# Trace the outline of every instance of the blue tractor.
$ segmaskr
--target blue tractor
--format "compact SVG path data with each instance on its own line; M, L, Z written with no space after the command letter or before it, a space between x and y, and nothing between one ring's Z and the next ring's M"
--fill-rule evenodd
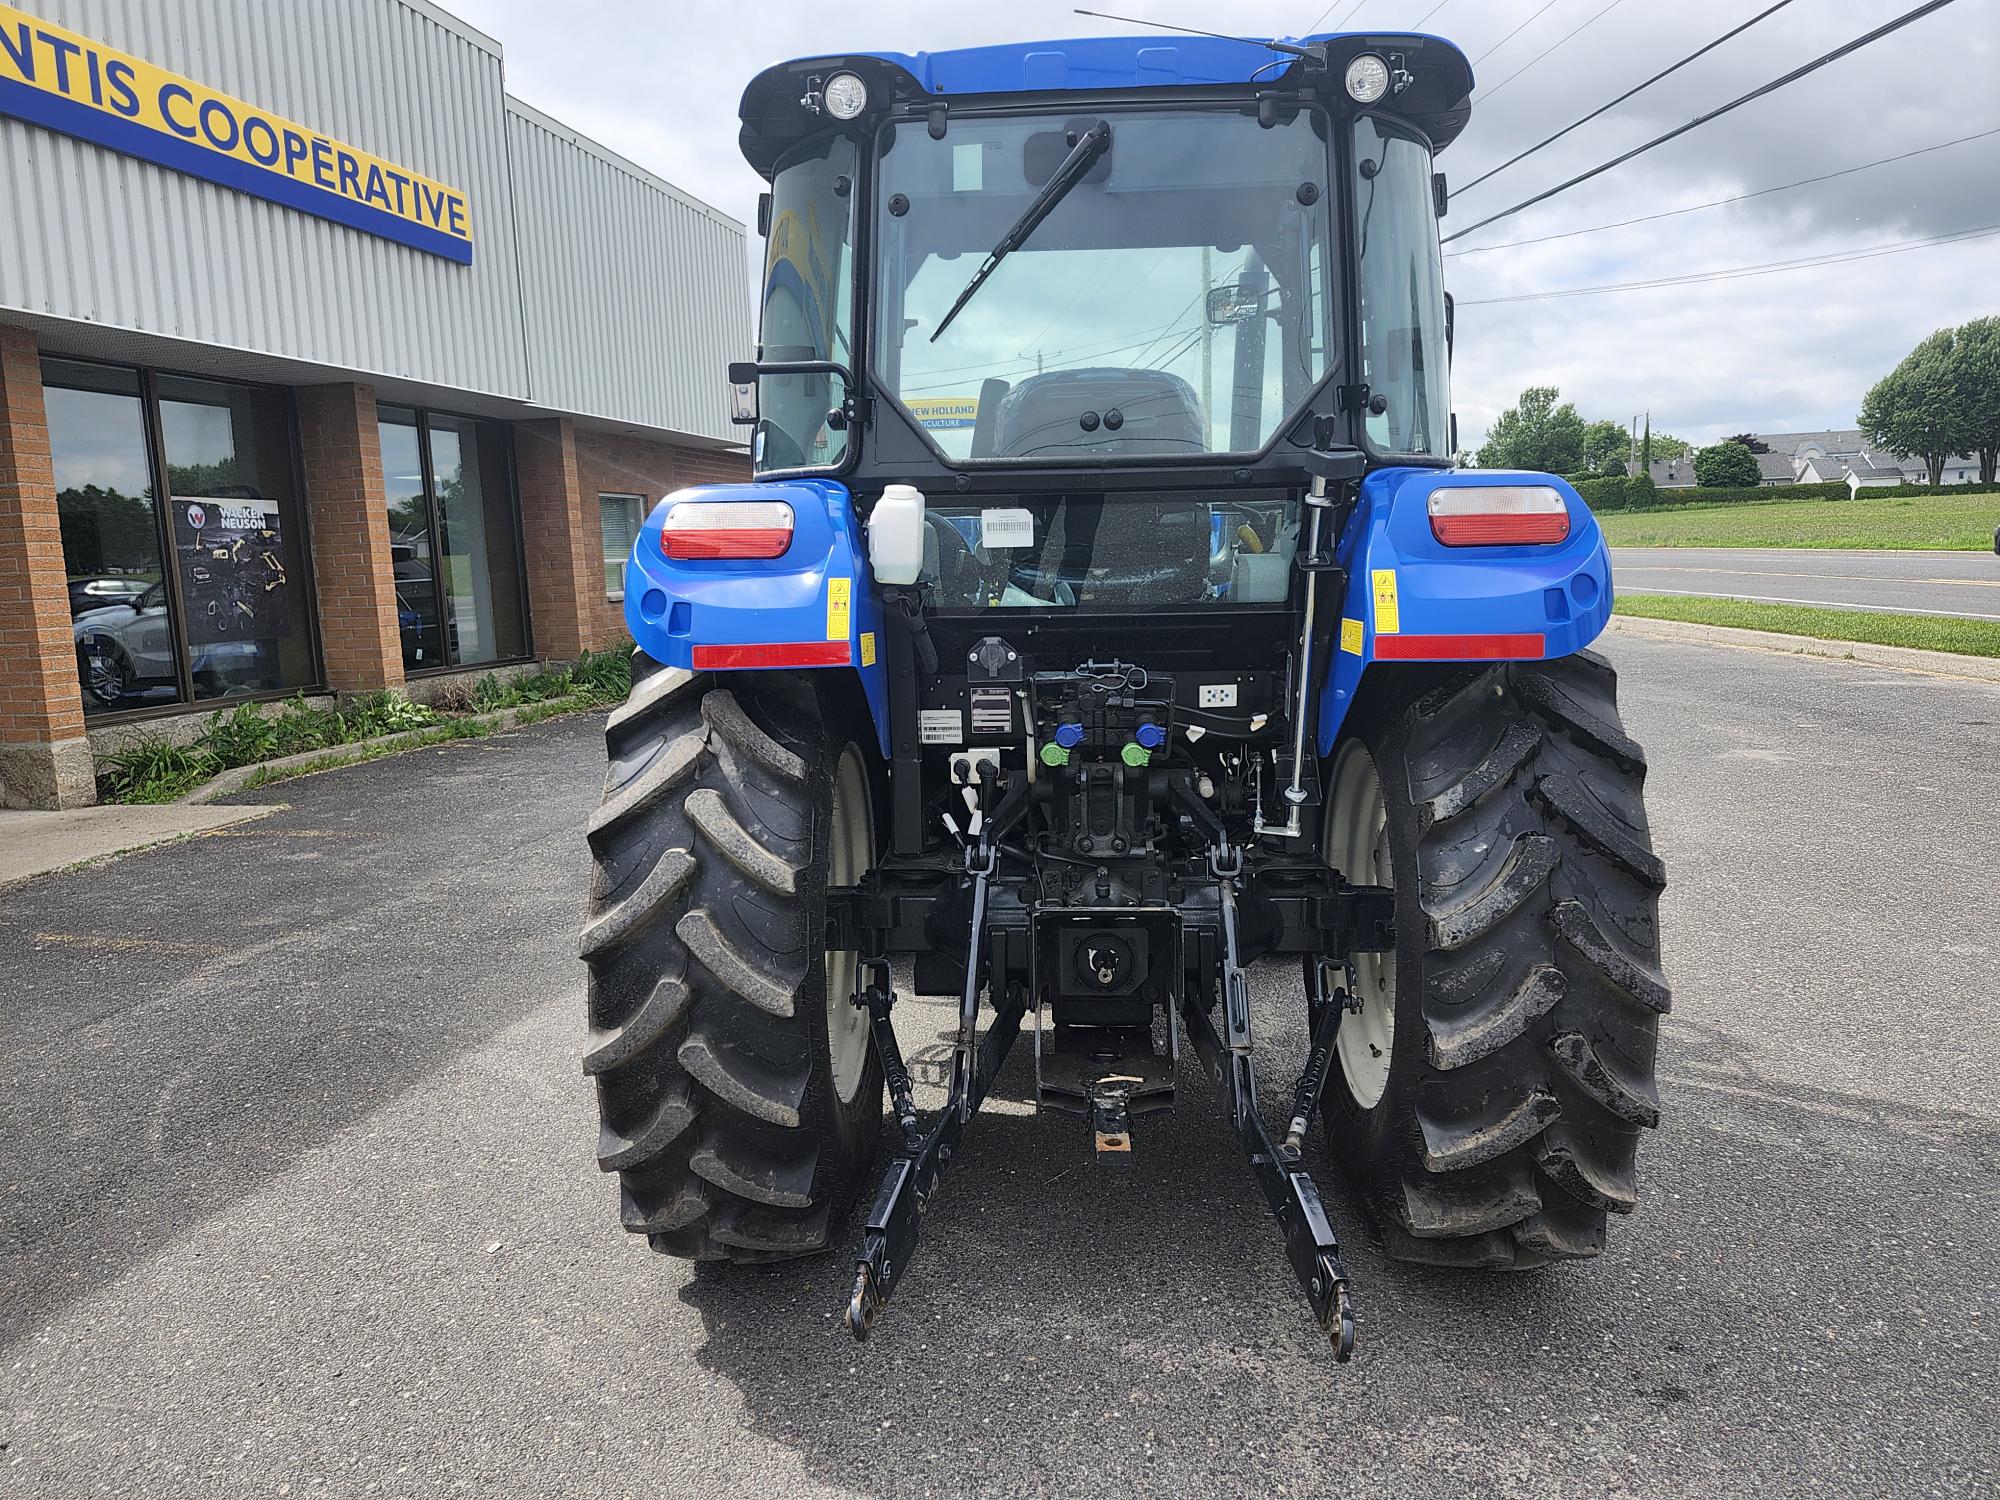
M865 1213L848 1321L863 1337L913 1264L924 1214L1010 1049L1031 1047L1038 1105L1083 1117L1108 1160L1175 1094L1183 1044L1212 1078L1314 1313L1344 1359L1354 1334L1346 1271L1306 1157L1312 1120L1392 1257L1447 1266L1527 1268L1600 1253L1608 1215L1633 1209L1637 1139L1658 1117L1652 1073L1664 985L1655 919L1663 877L1642 807L1643 753L1619 724L1612 667L1584 649L1608 622L1613 584L1601 529L1569 484L1550 474L1455 469L1438 222L1447 193L1433 160L1466 126L1472 71L1457 47L1429 35L1363 33L1267 42L1188 36L1070 40L933 53L818 56L766 69L743 95L741 150L770 185L759 206L767 248L759 358L729 371L757 477L669 494L647 518L629 564L625 611L638 648L631 701L610 717L605 800L591 821L589 1071L601 1098L600 1165L620 1175L623 1225L667 1255L751 1263L822 1251ZM1264 961L1299 974L1300 1082L1273 1110L1259 1103L1247 969ZM957 1001L943 1113L919 1113L895 1026L899 991Z

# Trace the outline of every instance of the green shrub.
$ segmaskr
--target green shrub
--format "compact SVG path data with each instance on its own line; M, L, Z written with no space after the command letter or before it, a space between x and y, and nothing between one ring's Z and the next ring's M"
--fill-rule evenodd
M248 703L214 719L190 748L148 738L104 758L99 790L106 801L172 802L225 769L303 754L420 729L419 744L485 735L488 727L467 715L521 707L523 724L579 709L622 701L630 691L632 646L628 643L602 652L586 653L572 664L549 666L507 681L488 673L470 684L448 684L433 707L422 706L393 691L382 690L354 698L338 709L314 709L300 695L274 710ZM385 752L324 756L304 769L320 769ZM293 772L257 775L248 785L263 785Z
M622 702L630 693L633 648L628 644L594 653L587 653L579 659L571 670L571 675L578 688L594 702Z
M243 704L231 713L217 716L197 739L197 746L214 757L223 768L239 766L270 758L274 755L277 736L274 722L266 718L256 704Z
M149 737L112 752L105 760L98 780L106 800L124 803L155 804L175 801L224 769L216 756L200 746L180 746Z
M273 735L271 758L278 758L323 748L340 742L345 727L337 710L311 708L301 695L285 704L281 710L270 722Z
M1737 489L1758 487L1759 466L1755 455L1746 443L1730 440L1699 450L1695 456L1694 470L1698 486L1707 489Z
M1585 478L1575 483L1579 496L1595 511L1613 511L1626 508L1626 480L1622 477Z
M359 696L339 710L347 740L359 740L428 727L439 722L441 715L394 692L385 689Z

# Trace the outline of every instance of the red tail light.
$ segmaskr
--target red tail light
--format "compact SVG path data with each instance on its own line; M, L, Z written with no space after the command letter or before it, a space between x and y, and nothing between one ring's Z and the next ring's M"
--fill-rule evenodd
M780 501L710 501L686 500L670 505L663 522L661 536L663 555L676 560L728 559L776 559L789 549L795 521L791 505Z
M1432 490L1427 507L1434 538L1447 546L1542 545L1562 542L1571 530L1567 507L1560 492L1547 486L1457 486Z

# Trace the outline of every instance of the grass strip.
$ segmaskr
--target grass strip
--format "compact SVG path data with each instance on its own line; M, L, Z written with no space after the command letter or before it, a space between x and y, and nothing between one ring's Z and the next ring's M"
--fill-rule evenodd
M1603 513L1599 517L1608 542L1615 547L1719 547L1990 551L1995 545L1995 528L2000 525L2000 494L1990 492L1897 497L1892 491L1864 492L1850 500L1742 502L1714 506L1678 505L1670 509Z
M1986 657L2000 657L2000 623L1957 618L1777 604L1674 595L1621 593L1615 602L1616 615L1755 630L1822 639L1884 645Z

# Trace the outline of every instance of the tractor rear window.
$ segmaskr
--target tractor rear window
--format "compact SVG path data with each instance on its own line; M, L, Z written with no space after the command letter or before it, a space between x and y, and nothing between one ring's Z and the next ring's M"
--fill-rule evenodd
M1322 116L1302 109L1268 129L1235 109L1111 110L1092 115L989 118L952 116L943 139L933 139L921 119L885 130L877 191L873 360L882 382L948 459L1089 462L1102 458L1177 457L1260 451L1327 372L1332 356L1329 155ZM1080 140L1101 145L1070 179L1063 172Z
M1197 493L1127 495L1090 493L991 499L975 505L932 505L928 512L923 580L932 586L934 606L945 613L1010 608L1129 612L1216 607L1284 608L1287 603L1299 533L1297 501L1280 495L1216 498Z

